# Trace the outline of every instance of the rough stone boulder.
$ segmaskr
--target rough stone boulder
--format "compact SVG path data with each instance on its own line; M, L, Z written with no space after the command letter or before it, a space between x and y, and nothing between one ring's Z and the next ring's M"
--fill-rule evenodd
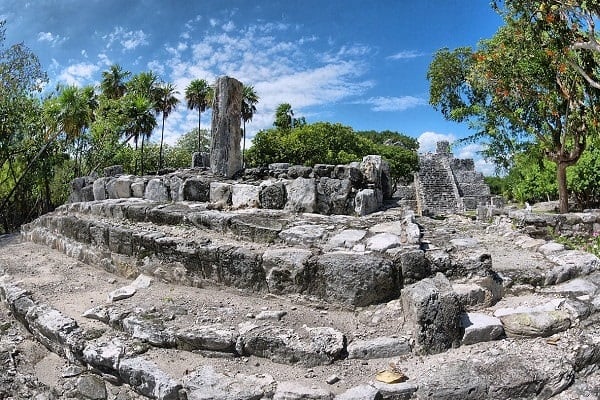
M458 295L453 291L450 283L444 275L438 273L435 277L425 279L402 289L401 298L407 324L414 333L416 351L423 353L438 353L459 345L462 338L460 319L462 308Z

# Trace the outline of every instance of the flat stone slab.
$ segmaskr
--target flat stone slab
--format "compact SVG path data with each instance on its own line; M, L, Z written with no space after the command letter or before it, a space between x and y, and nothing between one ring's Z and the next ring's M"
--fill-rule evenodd
M480 313L466 313L461 316L461 325L464 329L464 333L462 341L462 345L467 345L481 342L485 342L495 340L501 337L504 333L504 329L501 320L495 317Z
M571 317L568 312L560 310L555 311L520 313L507 315L500 317L505 331L506 335L510 337L547 337L567 329L571 326Z
M134 296L137 291L137 289L133 286L129 285L117 289L113 291L108 294L108 301L113 302L129 298L133 296Z
M385 358L398 356L410 353L411 351L411 347L408 340L404 338L378 337L378 338L367 340L355 340L348 344L348 358L368 359Z

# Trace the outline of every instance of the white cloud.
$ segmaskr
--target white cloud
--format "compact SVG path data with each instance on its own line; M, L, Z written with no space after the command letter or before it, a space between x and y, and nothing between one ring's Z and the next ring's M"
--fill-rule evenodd
M218 23L218 20L214 19L215 18L210 18L209 20L209 24L214 28Z
M389 59L396 60L400 60L411 59L423 56L425 55L425 53L419 52L412 50L405 50L397 53L393 55L386 57Z
M73 64L64 69L58 76L58 81L66 83L69 85L81 86L85 84L90 82L95 73L100 69L97 65L89 63L82 62L82 63Z
M402 111L419 106L427 104L427 101L421 98L416 97L412 96L403 96L401 97L372 97L368 99L365 103L371 105L373 111Z
M122 26L117 26L111 33L102 37L103 39L107 41L106 48L111 48L116 41L122 46L123 51L128 51L133 50L140 46L144 46L149 44L149 36L141 30L132 31L126 31Z
M232 32L234 29L235 31L236 25L231 21L228 22L222 26L222 29L226 32Z
M45 42L49 43L51 47L55 47L65 42L68 38L60 36L61 35L50 33L52 32L39 32L38 35L38 39L36 39L40 42Z
M457 140L453 134L442 134L428 131L421 134L417 139L419 143L419 153L436 152L436 146L437 142L442 141L447 141L451 143Z

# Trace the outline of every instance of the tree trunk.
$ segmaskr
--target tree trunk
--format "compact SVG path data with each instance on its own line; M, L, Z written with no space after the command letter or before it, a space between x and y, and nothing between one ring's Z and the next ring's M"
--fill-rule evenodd
M162 123L161 138L159 154L159 163L158 170L160 171L163 167L163 149L164 133L165 119L165 115L163 111L162 119Z
M201 151L201 129L200 131L201 125L201 112L199 107L199 113L198 132L198 153L202 152Z
M141 174L139 175L143 176L144 174L144 149L145 135L142 135L141 149L140 160L140 164Z
M568 200L569 196L567 186L567 173L566 175L567 168L570 164L567 162L557 161L557 179L559 199L559 213L567 213L569 209Z
M245 154L244 156L245 150L246 131L245 126L245 121L243 118L243 133L242 152L242 168L245 168Z

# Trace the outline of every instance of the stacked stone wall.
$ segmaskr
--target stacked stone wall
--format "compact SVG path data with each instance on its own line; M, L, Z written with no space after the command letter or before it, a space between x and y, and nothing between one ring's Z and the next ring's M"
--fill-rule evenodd
M105 177L85 177L74 179L69 202L83 202L109 199L140 198L163 203L188 201L208 203L211 208L251 208L284 209L295 212L350 215L367 215L380 209L384 201L392 196L390 167L380 156L372 155L364 157L362 162L357 162L346 165L334 165L318 164L313 167L293 165L282 163L273 164L268 167L248 169L239 179L224 179L206 169L195 169L181 170L159 176L135 176L122 174L122 169L110 167L105 172Z

